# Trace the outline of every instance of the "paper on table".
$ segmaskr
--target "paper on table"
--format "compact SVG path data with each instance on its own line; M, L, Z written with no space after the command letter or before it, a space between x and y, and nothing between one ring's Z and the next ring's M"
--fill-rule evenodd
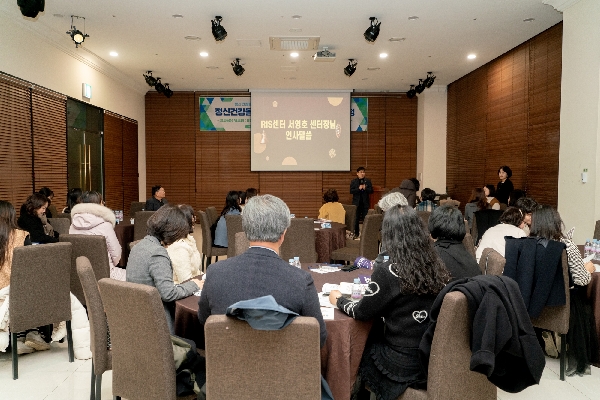
M329 293L333 290L339 290L339 285L335 284L325 283L322 288L322 292L325 293Z
M322 307L321 310L323 317L324 320L334 320L334 309L332 308L328 308Z
M585 265L588 262L593 260L595 256L595 254L592 254L586 257L582 260Z
M323 293L319 293L319 297L320 307L323 308L337 308L337 306L330 303L328 295L323 295Z

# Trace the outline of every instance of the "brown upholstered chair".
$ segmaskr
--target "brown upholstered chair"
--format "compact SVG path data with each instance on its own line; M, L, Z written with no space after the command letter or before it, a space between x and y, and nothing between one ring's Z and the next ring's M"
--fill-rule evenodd
M472 226L470 230L471 235L473 239L473 241L475 245L477 244L479 239L476 217L475 213L474 212L472 219ZM465 220L465 221L467 225L467 232L469 232L468 227L468 221Z
M235 235L235 244L233 247L235 248L235 252L234 256L236 256L244 253L249 247L249 242L246 236L245 232L237 232Z
M474 245L472 236L468 233L467 232L462 242L466 250L472 255L475 260L476 257L476 253Z
M203 257L202 264L202 268L203 272L211 263L212 261L212 256L215 256L218 261L218 256L222 256L227 255L227 248L212 247L212 236L209 223L207 214L205 212L199 211L197 213L197 220L199 221L202 233L202 251Z
M134 217L136 213L136 212L145 210L145 202L142 202L132 201L130 206L130 210L129 215L132 217Z
M207 207L205 213L206 211L207 218L208 216L209 227L213 225L214 223L218 221L220 215L217 211L216 207Z
M595 227L593 237L595 239L600 239L600 220L598 220L597 222L596 220Z
M54 231L59 233L59 235L69 234L69 229L71 224L71 220L67 218L48 218L48 221L52 227L53 227Z
M57 213L55 216L53 213L53 218L65 218L69 219L70 222L71 220L71 214L69 213Z
M110 277L110 268L106 240L104 236L84 235L76 235L70 234L68 235L59 235L59 242L67 242L72 244L71 264L70 285L70 290L84 306L86 301L81 283L77 273L76 264L77 257L84 256L91 262L97 280Z
M91 264L88 258L84 256L81 256L76 259L76 270L82 286L87 306L87 310L90 326L90 333L92 357L91 382L91 400L101 400L101 390L102 376L104 372L112 369L112 352L108 349L107 330L107 320L102 301L98 287L98 283Z
M379 237L383 218L383 214L377 214L373 213L366 216L365 217L359 242L359 246L349 246L333 251L331 255L331 260L340 260L352 262L359 256L363 256L373 261L377 256L379 252Z
M500 203L500 209L501 211L505 211L508 207L508 205L504 203Z
M499 253L495 250L491 248L485 248L482 253L479 264L482 274L487 275L502 275L506 261L506 259Z
M315 229L314 219L310 218L292 218L290 227L288 228L282 245L280 251L281 258L287 261L288 260L295 257L299 257L301 263L315 263L317 260L317 255L315 247Z
M239 232L243 232L242 225L242 215L226 215L225 218L227 230L228 245L227 256L229 258L235 256L235 234Z
M222 315L211 315L205 324L206 366L206 399L266 400L275 399L321 399L320 368L319 325L314 317L298 317L289 325L282 330L270 331L255 330L246 322ZM249 365L260 366L255 369Z
M349 231L354 232L355 223L357 210L357 206L353 205L342 204L345 210L345 220L346 230Z
M139 243L142 239L140 239L129 243L128 246L130 251L132 250L135 245Z
M98 283L102 301L108 321L111 336L112 354L112 395L129 399L160 400L176 400L175 367L174 356L163 305L157 289L151 286L102 278Z
M9 307L13 373L13 380L18 378L17 334L26 330L66 320L69 362L74 362L73 345L71 331L71 303L69 285L72 246L69 242L39 245L14 248L10 280L10 298Z
M147 223L149 219L156 211L139 211L134 214L135 215L134 228L134 235L133 239L134 241L142 239L147 235Z
M431 213L430 211L417 211L418 216L420 217L422 221L426 231L429 232L428 223Z
M457 291L445 295L438 319L432 343L428 372L427 390L425 391L409 388L398 400L420 400L449 399L472 400L495 400L497 396L497 389L487 378L484 374L470 371L470 363L472 354L470 347L471 324L468 315L468 305L465 295Z

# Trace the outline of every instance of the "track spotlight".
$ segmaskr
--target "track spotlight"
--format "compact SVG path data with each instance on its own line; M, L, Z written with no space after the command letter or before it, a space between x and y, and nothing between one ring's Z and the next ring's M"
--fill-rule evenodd
M164 86L164 92L163 94L168 98L169 98L173 95L173 91L169 88L169 84L167 83L165 83Z
M233 71L237 76L241 76L245 71L245 70L240 64L240 59L238 58L236 58L234 62L231 63L233 70Z
M415 88L416 93L418 94L422 93L425 89L425 86L422 79L419 79L419 83Z
M70 30L66 32L71 38L76 45L76 48L83 43L86 37L89 37L89 35L85 34L85 18L83 17L76 16L72 15L71 17L72 21L71 24L71 28ZM82 19L83 19L84 23L84 31L83 33L74 26L73 22L73 18Z
M424 84L426 88L430 88L433 84L436 77L432 72L427 72L428 75L424 81Z
M39 12L43 12L45 7L45 0L17 0L17 4L23 16L31 18L35 18Z
M380 22L378 22L376 17L370 17L369 19L371 22L371 26L364 32L364 36L367 41L373 43L371 42L375 42L379 34L380 30Z
M221 16L216 16L214 20L211 20L212 24L212 32L214 39L218 42L223 41L227 36L227 32L224 27L220 25L222 18Z
M349 59L349 63L344 69L344 71L345 75L349 77L352 76L356 69L357 63L358 62L353 59Z
M157 81L157 79L152 76L152 71L147 71L147 73L143 75L147 84L151 87L153 87L156 85Z
M410 89L406 94L409 99L413 98L416 94L415 87L415 85L410 85Z
M163 94L165 91L165 86L161 83L160 79L162 78L156 78L156 81L155 88L157 92Z

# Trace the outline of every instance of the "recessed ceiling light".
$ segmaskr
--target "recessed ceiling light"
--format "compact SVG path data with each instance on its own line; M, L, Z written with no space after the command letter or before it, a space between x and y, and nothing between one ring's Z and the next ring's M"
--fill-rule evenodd
M419 17L417 16L411 16L407 18L409 19L407 20L414 21L419 19Z
M118 56L118 53L114 51L111 51L109 54L114 57Z
M476 57L476 55L474 54L469 54L467 58L470 59L475 59Z
M179 14L175 14L171 16L174 18L183 18L183 15Z
M299 56L299 53L295 52L292 52L290 55L290 56L295 58Z
M531 22L535 21L535 18L527 18L522 21L524 22Z
M382 58L387 58L388 56L388 54L386 53L380 53L379 57Z
M203 57L207 57L208 55L208 53L206 52L200 52L200 56Z
M298 15L293 15L292 18L297 20L302 18L302 16Z
M389 41L394 42L399 42L407 40L405 39L407 38L395 37L391 37L389 40Z
M185 35L184 39L189 40L193 40L198 41L196 40L200 40L202 39L198 36L190 35L186 36Z

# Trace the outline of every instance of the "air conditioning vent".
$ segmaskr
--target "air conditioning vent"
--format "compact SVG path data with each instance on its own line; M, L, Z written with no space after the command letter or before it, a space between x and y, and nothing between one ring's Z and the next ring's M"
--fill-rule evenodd
M270 47L271 50L282 51L312 51L317 50L320 42L320 37L317 36L313 37L297 37L290 36L286 37L269 37Z

